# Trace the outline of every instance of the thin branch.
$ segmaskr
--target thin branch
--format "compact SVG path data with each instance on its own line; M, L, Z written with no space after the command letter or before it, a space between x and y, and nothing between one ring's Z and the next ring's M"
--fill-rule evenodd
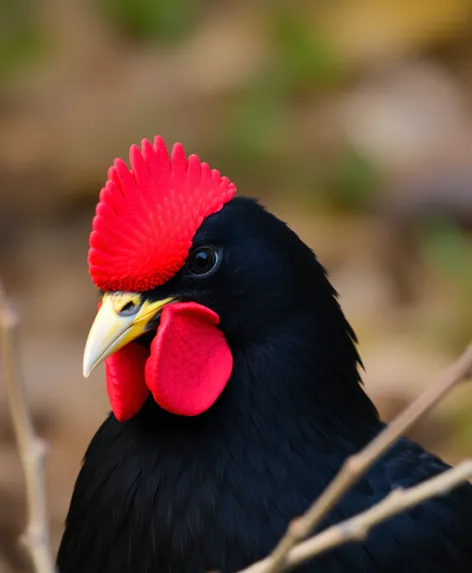
M264 573L279 573L286 568L287 553L297 544L305 539L340 500L368 471L374 464L394 443L397 439L430 411L455 386L472 376L472 344L470 344L460 358L446 369L437 377L436 381L423 392L361 451L347 458L337 475L305 514L291 522L286 533L269 557L264 568ZM242 573L255 573L252 566L247 569Z
M288 552L284 561L284 571L300 565L313 558L346 543L365 540L372 529L381 523L431 498L446 494L463 483L472 478L472 459L461 462L458 466L408 489L395 489L381 501L367 510L356 515L349 519L332 526L311 538L297 545ZM252 573L266 573L270 566L270 557L255 564L246 570Z
M20 456L24 472L26 488L28 517L26 530L20 538L30 556L36 573L54 573L54 564L50 548L44 479L44 461L47 451L46 444L35 435L25 397L23 384L20 372L20 364L16 340L18 317L9 304L2 286L0 283L0 355L3 365L3 376L7 399L16 436Z

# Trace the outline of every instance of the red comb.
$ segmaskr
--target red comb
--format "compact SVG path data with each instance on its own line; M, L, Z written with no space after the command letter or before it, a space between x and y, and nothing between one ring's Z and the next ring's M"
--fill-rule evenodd
M142 151L134 144L130 149L131 171L120 158L114 161L114 166L109 169L107 183L100 193L100 198L93 221L88 260L91 277L96 286L104 290L144 292L164 283L183 267L195 233L206 217L220 210L236 193L235 185L216 170L212 170L195 155L186 158L181 144L175 143L170 158L162 137L156 136L153 147L148 140L142 140Z

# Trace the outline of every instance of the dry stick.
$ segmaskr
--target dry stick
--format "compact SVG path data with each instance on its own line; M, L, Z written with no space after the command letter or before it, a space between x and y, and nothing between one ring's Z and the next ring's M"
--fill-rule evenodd
M431 498L446 494L463 483L472 478L472 459L461 462L457 467L448 470L437 476L427 480L416 486L406 489L395 489L381 501L367 510L358 514L351 518L332 526L311 538L298 544L287 553L284 563L284 571L302 564L316 556L349 542L362 541L366 538L373 527ZM270 566L270 557L249 567L250 573L266 573Z
M288 552L298 543L302 541L308 536L348 490L350 490L371 467L392 445L397 439L428 412L457 384L472 376L472 344L470 344L460 358L441 373L433 384L424 391L361 451L347 458L337 475L305 514L291 522L285 534L267 560L264 573L280 573L285 567L285 562ZM252 566L247 569L242 573L253 573Z
M472 478L472 460L465 460L454 468L450 469L435 477L427 480L416 486L406 489L395 489L384 499L369 509L343 522L329 528L318 535L300 544L294 548L288 557L288 566L292 567L302 563L311 558L350 541L364 541L373 527L431 498L446 494L463 483Z
M36 573L54 573L54 566L49 541L48 525L44 479L44 459L47 451L46 444L35 435L26 403L20 369L16 340L18 317L9 304L1 284L0 285L0 354L3 364L4 382L8 404L11 414L20 456L23 467L26 487L28 518L26 530L21 537L22 542L29 553Z

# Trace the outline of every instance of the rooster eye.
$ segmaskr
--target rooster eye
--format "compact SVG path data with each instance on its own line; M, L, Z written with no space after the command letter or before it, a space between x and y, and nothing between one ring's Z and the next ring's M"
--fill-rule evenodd
M202 276L207 275L216 268L219 258L217 252L212 247L206 246L198 248L191 253L188 263L188 268L193 275Z

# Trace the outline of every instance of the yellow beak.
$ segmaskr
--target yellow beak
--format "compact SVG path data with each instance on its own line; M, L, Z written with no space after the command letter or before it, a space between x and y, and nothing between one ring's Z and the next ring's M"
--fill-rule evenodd
M165 305L173 301L172 297L157 301L144 300L141 294L135 293L106 293L102 300L102 304L93 323L88 336L84 352L83 365L83 376L87 378L94 368L109 356L130 342L146 332L148 324Z

